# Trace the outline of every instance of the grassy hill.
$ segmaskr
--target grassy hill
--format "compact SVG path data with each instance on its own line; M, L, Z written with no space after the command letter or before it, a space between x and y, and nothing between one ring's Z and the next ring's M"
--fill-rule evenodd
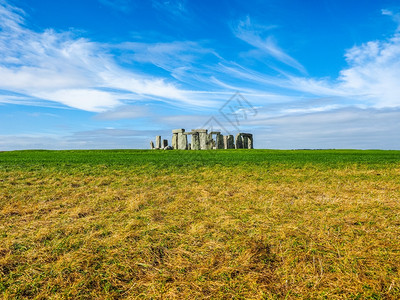
M92 151L17 151L0 153L0 295L4 298L180 298L256 298L400 299L400 151L314 150L279 151L273 150L163 151L129 150Z

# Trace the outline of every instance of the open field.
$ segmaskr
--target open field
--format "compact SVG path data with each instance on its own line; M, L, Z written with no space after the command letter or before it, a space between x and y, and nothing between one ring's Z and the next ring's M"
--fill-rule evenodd
M173 298L330 299L400 299L400 151L283 151L261 150L173 151L111 150L107 151L20 151L0 153L0 297L7 299L22 298L54 299L65 298Z

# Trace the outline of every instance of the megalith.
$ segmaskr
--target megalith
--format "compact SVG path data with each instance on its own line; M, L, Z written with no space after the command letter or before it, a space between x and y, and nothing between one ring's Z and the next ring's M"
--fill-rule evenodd
M192 129L192 135L193 133L193 132L197 132L199 136L199 141L201 151L202 150L207 150L208 141L208 137L207 130L205 129Z
M243 139L241 133L238 133L236 136L235 148L238 149L242 149L243 147Z
M253 136L252 134L248 134L248 149L254 149Z
M210 149L216 149L216 142L212 137L211 135L211 142Z
M235 140L234 135L222 135L220 131L209 131L206 129L194 129L190 132L185 132L185 129L174 129L172 132L172 147L168 145L168 139L161 140L161 136L156 136L155 148L153 142L150 142L150 147L156 149L165 149L166 146L173 149L188 150L199 150L222 149L253 149L254 146L253 135L249 133L238 133ZM192 138L187 138L189 134Z
M200 150L200 142L199 133L197 132L192 132L191 149L194 150Z
M244 149L248 149L248 140L249 140L247 135L243 134L242 136L243 142L243 147Z
M186 129L174 129L173 131L172 129L173 137L173 147L174 149L185 150L187 149L187 136L184 134L185 130ZM176 147L174 147L174 143L176 142ZM174 140L174 136L176 135L175 142Z
M184 132L186 131L184 129L180 129L180 132L178 132L178 147L176 147L180 150L187 150L188 143L187 140L187 136Z
M173 133L172 136L172 148L174 149L178 149L178 133Z
M216 136L216 143L215 148L218 149L224 149L224 136L219 133L217 133Z
M186 135L182 133L178 134L178 149L183 150L187 150L188 143L187 139L187 135Z
M253 149L253 135L249 133L240 133L243 138L243 148L246 149Z
M235 148L234 139L233 135L228 135L227 138L227 148L225 149L233 149Z
M168 140L167 139L163 139L163 143L162 146L164 148L168 146Z
M161 149L161 136L156 136L156 147L155 145L156 149Z
M227 148L228 146L228 136L226 135L227 136L223 136L224 149L229 149Z
M150 141L150 147L152 150L156 147L154 147L154 142L152 141Z

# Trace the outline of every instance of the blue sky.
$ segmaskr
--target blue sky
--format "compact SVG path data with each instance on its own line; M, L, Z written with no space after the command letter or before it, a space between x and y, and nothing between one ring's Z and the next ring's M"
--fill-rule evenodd
M255 147L278 149L323 148L400 149L400 5L398 1L311 0L227 1L151 0L144 1L120 0L51 1L47 0L0 0L0 150L37 149L147 148L157 133L168 139L173 128L196 128L221 129L223 133L252 132L255 137Z

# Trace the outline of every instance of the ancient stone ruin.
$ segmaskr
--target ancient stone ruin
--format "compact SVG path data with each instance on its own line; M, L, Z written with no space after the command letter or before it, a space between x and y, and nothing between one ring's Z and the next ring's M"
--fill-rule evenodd
M210 132L206 129L193 129L189 132L185 132L185 129L174 129L172 132L172 146L168 146L168 139L161 140L161 136L156 136L156 143L150 142L151 149L159 149L170 150L174 149L183 150L200 150L223 149L253 149L254 145L253 140L253 135L249 133L238 133L235 139L233 135L222 135L221 132L215 131Z

